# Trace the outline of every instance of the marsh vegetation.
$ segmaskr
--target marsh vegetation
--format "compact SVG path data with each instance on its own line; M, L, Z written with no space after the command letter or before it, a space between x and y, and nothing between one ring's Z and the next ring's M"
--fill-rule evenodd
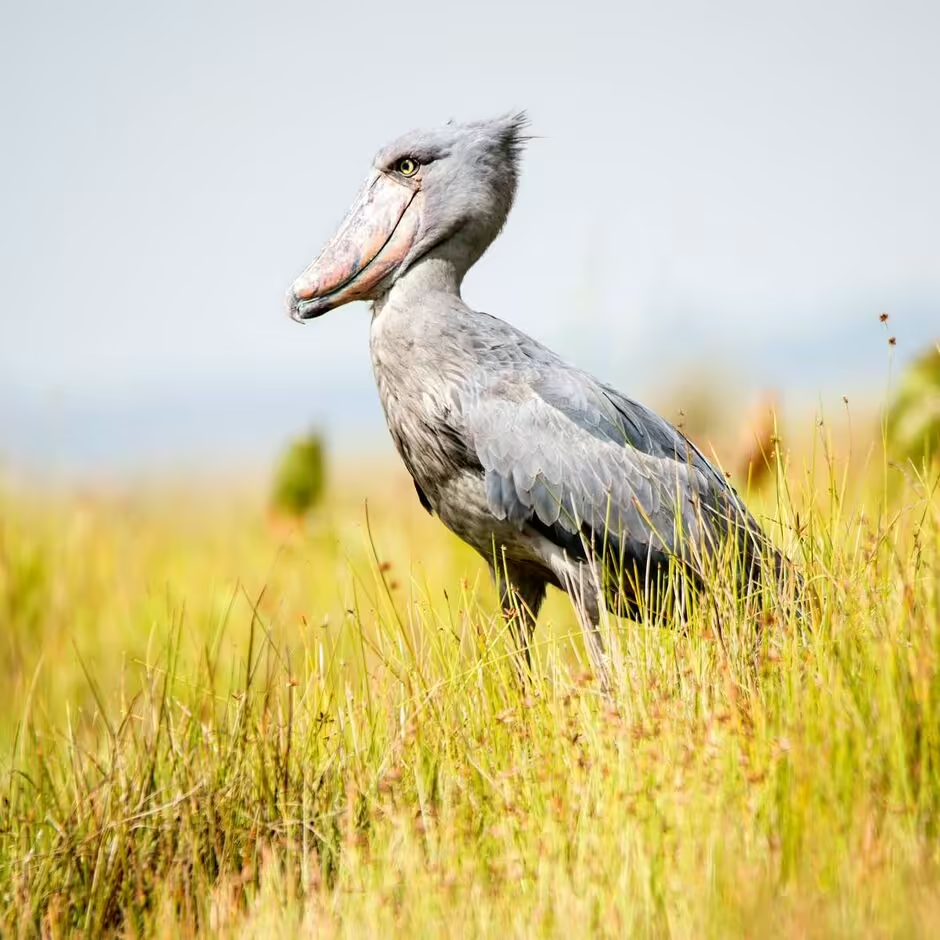
M512 643L482 561L422 510L397 464L339 467L322 508L301 527L268 524L265 488L54 491L7 482L0 492L0 803L0 910L6 935L393 935L931 935L940 929L940 511L936 465L886 459L881 426L841 414L778 450L775 471L749 500L780 546L802 566L813 603L805 621L769 606L758 631L720 584L682 632L655 621L607 621L615 684L606 699L590 674L573 611L562 594L550 597L535 637L533 681L521 686L512 668Z

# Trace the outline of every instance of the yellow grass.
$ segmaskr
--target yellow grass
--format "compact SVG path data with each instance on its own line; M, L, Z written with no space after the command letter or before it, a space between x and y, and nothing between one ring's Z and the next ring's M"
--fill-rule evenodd
M0 490L0 923L9 935L427 936L476 935L521 936L931 936L940 933L937 869L940 793L940 510L935 478L888 470L870 439L827 455L825 426L752 503L803 571L814 599L805 622L771 608L761 633L719 585L685 632L652 623L610 622L616 680L610 701L598 693L566 598L551 596L536 633L535 676L528 688L515 681L509 639L482 561L422 511L402 470L385 462L335 469L328 503L306 528L294 530L268 518L261 490L189 488L60 493L6 483Z

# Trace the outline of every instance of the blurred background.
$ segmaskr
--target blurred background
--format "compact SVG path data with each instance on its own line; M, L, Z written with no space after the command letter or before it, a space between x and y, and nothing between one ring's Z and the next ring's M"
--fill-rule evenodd
M528 108L533 130L515 211L502 237L468 277L464 293L468 303L504 318L673 419L713 399L735 429L772 400L785 409L841 408L841 398L876 408L885 398L890 376L927 351L940 333L940 55L940 6L931 2L579 2L375 3L63 2L6 3L0 16L0 284L0 462L43 475L100 475L192 466L227 470L267 466L288 439L313 427L327 437L334 453L392 455L368 364L368 308L359 303L301 327L285 315L284 291L334 231L381 144L413 127Z

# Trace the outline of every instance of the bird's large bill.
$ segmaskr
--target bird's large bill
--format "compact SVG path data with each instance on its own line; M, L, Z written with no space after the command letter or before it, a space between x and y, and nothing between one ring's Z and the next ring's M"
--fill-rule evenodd
M317 258L292 285L288 298L291 316L298 321L317 317L342 304L367 297L375 286L402 262L414 242L419 214L409 210L417 190L378 171L374 171L367 180L338 230Z

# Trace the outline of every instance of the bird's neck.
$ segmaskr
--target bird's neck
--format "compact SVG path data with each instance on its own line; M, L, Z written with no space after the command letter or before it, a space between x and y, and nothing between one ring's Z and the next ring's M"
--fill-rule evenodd
M442 246L434 249L414 263L406 272L397 278L391 288L373 302L373 316L377 317L390 309L405 311L414 306L417 302L426 300L430 295L443 294L459 299L462 282L468 266L463 259L446 250Z

